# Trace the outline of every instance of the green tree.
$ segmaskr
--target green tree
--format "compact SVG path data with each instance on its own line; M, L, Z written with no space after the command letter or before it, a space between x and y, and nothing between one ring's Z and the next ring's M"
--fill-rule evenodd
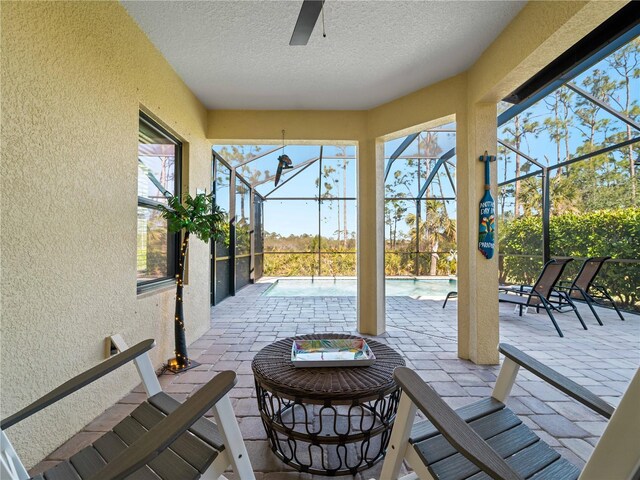
M533 120L531 111L526 113L517 115L512 119L514 120L507 123L501 132L508 136L505 138L506 142L513 146L517 151L521 151L528 138L530 135L537 136L540 130L540 126L539 122ZM516 180L513 191L514 201L514 216L519 218L520 214L521 197L520 190L521 180ZM520 177L522 168L521 155L515 152L515 178Z
M544 119L542 123L550 139L556 146L556 162L559 163L570 158L570 148L569 144L570 136L570 128L572 124L571 103L574 95L573 92L566 87L561 87L543 100L552 116ZM562 168L558 168L557 173L562 175ZM564 146L564 152L561 151Z
M421 204L418 204L418 215L421 222L413 222L416 226L413 235L420 252L425 251L430 253L429 274L435 276L438 272L438 267L441 262L440 251L455 249L455 239L456 235L455 222L450 218L444 201L434 200L432 198L444 197L440 174L436 174L425 192L426 201L424 203L425 209L423 218ZM434 132L426 132L418 138L419 155L426 157L426 168L417 170L422 182L426 181L431 174L436 165L437 159L443 152L439 140L440 133ZM441 164L440 169L444 170L445 166Z
M608 65L618 73L621 77L617 87L613 93L609 95L609 99L612 105L617 106L619 110L624 114L635 120L640 119L640 106L637 91L635 97L632 95L631 86L632 81L640 78L640 38L636 38L628 44L607 58ZM626 163L627 163L629 170L631 185L631 195L633 205L637 205L637 180L634 156L634 149L636 160L639 156L640 152L637 144L627 146L624 150ZM633 132L630 124L625 124L626 129L624 137L627 141L633 138Z

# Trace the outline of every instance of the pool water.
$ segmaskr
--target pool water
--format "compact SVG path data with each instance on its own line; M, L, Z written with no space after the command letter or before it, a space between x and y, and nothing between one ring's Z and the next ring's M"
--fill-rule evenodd
M269 296L357 296L357 286L356 279L279 279L262 294ZM444 298L448 292L457 290L457 281L453 279L386 279L385 284L386 296L400 296L423 297L437 299Z

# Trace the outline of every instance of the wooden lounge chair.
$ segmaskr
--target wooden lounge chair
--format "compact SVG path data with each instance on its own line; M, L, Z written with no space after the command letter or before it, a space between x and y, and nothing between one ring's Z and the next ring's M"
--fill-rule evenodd
M640 403L640 369L638 369L620 403L616 409L581 386L510 345L502 344L498 347L505 359L491 397L453 411L417 373L405 367L395 368L394 378L402 389L398 412L381 474L380 480L396 480L404 458L415 472L404 476L402 480L426 479L455 480L466 478L476 480L492 478L497 479L566 480L636 480L640 474L640 450L637 446L640 418L637 410ZM521 366L609 420L606 428L582 472L545 443L504 404ZM427 421L413 423L417 408L427 417Z
M568 262L572 261L572 259L557 260L553 259L545 264L541 273L536 282L533 286L520 285L522 286L500 287L500 290L504 293L499 293L499 301L505 303L511 303L519 306L519 315L522 316L523 308L534 307L537 313L541 307L545 309L560 337L564 336L553 315L553 311L563 313L569 310L574 311L585 331L587 328L577 308L569 296L566 292L554 290Z
M154 339L146 340L130 348L121 339L115 339L120 353L68 381L35 402L0 422L2 444L0 452L0 478L8 480L25 480L31 478L13 448L5 432L8 428L131 361L135 363L148 396L147 400L109 432L70 458L34 478L40 480L74 480L78 479L109 480L115 479L160 480L217 479L230 466L242 480L255 479L244 443L227 393L236 383L236 372L228 371L220 373L182 404L162 391L147 352L155 345ZM209 409L213 410L216 424L203 417Z
M603 286L595 285L594 281L605 262L612 257L592 257L585 260L576 277L572 282L560 282L555 289L568 293L570 298L585 301L589 307L599 324L604 325L593 306L595 304L608 304L614 308L621 320L625 320L611 296Z

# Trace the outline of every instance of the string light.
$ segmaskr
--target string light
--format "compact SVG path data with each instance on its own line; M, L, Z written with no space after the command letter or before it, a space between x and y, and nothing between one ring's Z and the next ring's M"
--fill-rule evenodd
M186 267L186 258L188 251L190 236L190 232L187 227L187 231L183 231L183 234L178 261L178 271L175 275L177 289L175 298L176 300L176 309L174 319L174 323L177 333L179 328L182 332L186 331L184 320L183 305L184 299L183 295L184 279L184 270ZM182 339L178 338L174 352L175 358L171 359L168 363L176 373L187 368L194 366L197 362L193 362L189 360L187 353L179 353L178 350L182 350L184 343L184 336ZM193 222L203 212L200 203L194 205L189 205L195 209L185 217L185 216L175 211L173 213L177 215L181 220L187 219ZM196 200L200 201L196 195ZM205 201L205 207L207 206Z

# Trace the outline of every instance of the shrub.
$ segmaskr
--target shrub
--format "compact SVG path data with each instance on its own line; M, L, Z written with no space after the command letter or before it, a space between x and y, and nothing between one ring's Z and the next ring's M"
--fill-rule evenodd
M583 260L588 257L611 256L612 260L607 262L598 276L597 283L605 286L624 308L640 311L640 257L640 208L627 208L612 210L601 210L583 213L568 213L552 217L550 221L551 256L572 257L577 259L565 269L565 281L574 278ZM501 259L500 281L512 283L532 283L540 272L542 264L542 231L541 218L529 216L505 222L500 230L500 254L505 256ZM619 261L621 260L634 260L637 262ZM515 254L531 256L511 256Z

